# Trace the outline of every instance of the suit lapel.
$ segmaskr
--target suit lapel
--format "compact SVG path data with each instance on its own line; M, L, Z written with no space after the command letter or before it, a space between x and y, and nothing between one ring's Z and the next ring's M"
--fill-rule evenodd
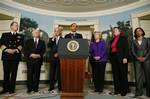
M145 40L147 39L143 38L141 45L141 47L143 47L145 42L147 42Z
M70 38L73 39L74 37L74 36L71 32L70 34Z
M136 38L135 43L138 47L142 47L145 41L145 38L143 38L141 45L139 44L137 39Z
M120 36L117 42L117 45L116 45L119 50L120 46L122 46L123 42L122 36Z
M33 38L32 41L33 42L31 42L33 46L34 49L36 49L35 43Z
M55 45L58 46L60 39L62 39L61 35L60 37L57 44L56 45L56 41L55 40Z

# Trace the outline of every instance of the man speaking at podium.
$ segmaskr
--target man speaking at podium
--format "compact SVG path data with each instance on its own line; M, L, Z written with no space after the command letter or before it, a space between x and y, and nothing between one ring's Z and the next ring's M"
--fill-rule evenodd
M76 39L82 39L83 38L82 35L76 32L78 27L79 26L75 23L72 23L70 27L71 31L72 32L66 35L65 34L65 38Z

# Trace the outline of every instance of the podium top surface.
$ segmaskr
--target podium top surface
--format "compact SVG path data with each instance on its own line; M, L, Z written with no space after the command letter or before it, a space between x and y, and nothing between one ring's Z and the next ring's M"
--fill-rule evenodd
M66 39L62 38L64 39L60 39L58 47L58 53L60 58L87 58L89 55L89 44L87 39Z

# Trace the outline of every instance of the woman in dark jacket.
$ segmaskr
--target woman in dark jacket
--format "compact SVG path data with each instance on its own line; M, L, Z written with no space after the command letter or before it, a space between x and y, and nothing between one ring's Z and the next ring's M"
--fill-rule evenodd
M145 76L146 88L146 94L149 98L150 96L150 44L148 38L146 38L144 37L145 33L143 29L139 27L135 29L134 34L135 40L133 40L131 50L132 48L132 52L134 59L134 63L135 73L136 89L135 97L143 95L143 84L144 80L143 80Z
M118 27L114 27L113 30L114 37L111 42L110 51L110 61L112 66L112 70L114 83L114 93L115 95L120 94L122 95L120 96L125 96L127 93L129 88L128 87L128 80L127 76L128 68L128 43L127 39L123 36L122 35L122 34L119 28Z
M101 35L101 33L99 32L95 32L94 35L94 40L91 42L90 47L90 60L92 68L92 73L93 79L95 90L95 92L101 92L99 93L103 92L104 84L104 78L105 70L107 59L107 54L106 56L107 51L106 48L106 44L104 40L102 40Z

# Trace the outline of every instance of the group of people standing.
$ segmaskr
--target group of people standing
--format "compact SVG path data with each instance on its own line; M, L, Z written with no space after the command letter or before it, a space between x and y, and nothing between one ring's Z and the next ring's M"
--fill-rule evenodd
M56 27L54 30L53 37L50 38L48 44L44 44L46 43L44 41L40 39L41 37L41 33L40 29L36 29L32 31L32 38L28 39L25 42L24 40L24 36L18 33L17 34L18 28L18 23L16 22L12 22L10 25L10 30L12 31L5 33L3 33L0 40L0 46L2 50L2 56L3 68L4 76L3 85L3 89L0 93L1 94L9 93L11 94L15 93L15 89L16 81L18 66L22 56L22 53L25 57L25 58L27 66L27 93L36 92L40 91L39 90L39 83L41 67L43 62L43 56L46 50L46 45L50 48L50 60L49 58L50 66L50 84L49 91L52 93L54 93L55 85L57 81L58 83L58 90L61 91L60 64L59 56L57 52L59 41L62 37L61 35L62 31L62 28L60 27ZM71 24L70 28L72 32L66 35L65 38L71 38L69 39L79 38L83 38L81 34L76 33L77 28L77 24L76 23L72 23L74 24Z
M135 72L135 78L136 92L134 97L138 97L143 95L143 85L145 80L146 94L147 95L145 96L150 97L150 85L149 87L150 81L150 39L144 37L145 33L143 29L139 27L135 29L134 34L135 39L130 43L132 43L130 47L131 51L129 49L128 41L119 28L120 27L114 27L113 30L113 38L110 42L110 44L109 48L107 46L105 42L102 38L102 36L100 32L95 32L94 35L94 40L91 42L90 47L90 61L92 68L92 73L95 90L95 92L97 92L102 93L104 88L104 84L105 70L106 64L108 60L109 60L112 66L112 70L114 86L114 92L109 94L113 94L116 95L121 94L121 96L125 96L129 91L128 78L128 69L129 55L129 51L131 52L133 59L134 66ZM109 53L109 54L107 53L108 51Z
M53 37L50 38L47 45L43 40L40 39L40 30L37 29L32 32L33 38L29 39L24 42L24 38L23 35L17 33L18 29L18 22L12 22L10 26L12 32L3 33L0 41L0 45L2 50L2 57L4 76L3 89L0 94L8 93L7 92L11 93L15 93L15 86L19 61L21 60L22 50L23 50L27 65L27 93L31 93L33 91L38 93L39 87L39 82L41 66L43 61L43 56L45 52L46 46L50 48L50 84L49 91L53 93L54 91L56 82L58 82L58 90L61 91L60 65L60 61L58 52L57 52L59 41L62 37L61 32L62 34L62 28L57 26L54 30ZM102 38L101 32L97 31L94 32L94 38L91 42L89 48L89 54L90 52L89 60L91 64L92 68L92 76L95 89L95 92L99 92L102 93L104 88L104 83L106 63L107 63L109 59L112 66L113 79L114 83L114 93L112 93L116 95L121 93L121 96L125 96L129 92L128 77L127 78L128 72L128 67L129 49L128 42L126 38L123 34L119 27L113 27L113 38L110 43L110 47L107 46L105 41ZM150 98L150 77L149 79L150 73L150 40L144 37L145 33L142 28L136 28L134 34L135 39L132 41L131 48L135 70L136 91L135 96L139 96L143 95L143 90L142 92L144 80L145 77L146 87L146 95ZM76 32L78 27L76 23L72 23L70 27L71 33L67 34L64 38L77 39L81 39L83 38L81 34ZM110 50L108 55L108 48Z
M9 93L11 94L15 93L15 89L17 73L19 63L22 57L22 52L24 52L24 55L26 59L27 67L27 89L28 87L27 93L29 93L33 91L36 92L38 92L38 88L40 75L41 66L43 61L43 55L45 52L46 47L44 41L40 39L40 32L39 30L35 30L32 32L33 38L31 39L29 39L24 42L24 36L18 33L17 34L18 28L18 23L16 22L12 22L10 25L11 32L3 33L1 37L0 44L2 51L2 59L4 76L3 85L3 89L0 93L1 94Z

